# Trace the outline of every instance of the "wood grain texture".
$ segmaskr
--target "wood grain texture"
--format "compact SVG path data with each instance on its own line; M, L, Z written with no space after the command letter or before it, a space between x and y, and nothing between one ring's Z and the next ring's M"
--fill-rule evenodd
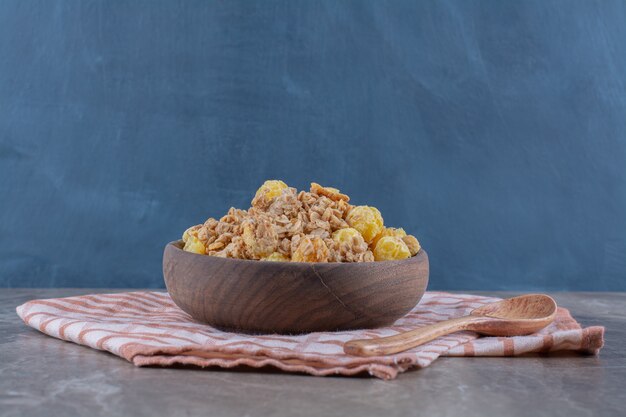
M530 334L540 330L554 321L557 311L557 303L550 297L543 294L528 294L489 304L472 311L469 315L439 322L413 330L382 338L351 340L344 345L344 351L348 354L359 356L374 356L394 354L416 347L433 340L441 336L460 331L467 330L491 336L518 336Z
M427 287L429 271L428 257L423 248L416 256L406 260L366 263L302 263L266 262L212 257L185 252L181 248L181 241L169 243L165 248L163 260L163 272L168 292L177 305L196 319L220 327L257 332L296 333L378 327L390 324L407 313L418 303Z

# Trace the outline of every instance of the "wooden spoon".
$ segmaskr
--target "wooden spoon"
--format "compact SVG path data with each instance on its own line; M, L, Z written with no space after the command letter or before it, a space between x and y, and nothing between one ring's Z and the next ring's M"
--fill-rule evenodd
M398 334L393 336L381 338L354 340L344 343L344 349L345 353L358 356L375 356L393 354L407 350L433 340L444 335L459 331L468 330L491 336L516 336L534 333L550 324L555 318L557 310L556 302L550 296L541 294L529 294L491 303L473 310L469 315L441 322Z

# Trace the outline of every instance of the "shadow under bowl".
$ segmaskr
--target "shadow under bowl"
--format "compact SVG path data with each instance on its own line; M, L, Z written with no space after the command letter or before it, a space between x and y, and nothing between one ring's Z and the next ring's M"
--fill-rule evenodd
M428 257L423 249L415 256L405 260L356 263L320 263L274 262L225 258L195 254L182 250L182 240L167 244L164 251L163 266L166 287L173 301L195 319L219 327L251 332L274 333L298 333L380 327L389 325L406 314L419 302L427 287L429 271Z

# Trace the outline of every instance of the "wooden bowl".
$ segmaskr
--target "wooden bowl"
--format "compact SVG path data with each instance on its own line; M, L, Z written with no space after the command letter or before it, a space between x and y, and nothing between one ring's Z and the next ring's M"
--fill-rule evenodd
M274 262L221 258L190 253L182 250L182 240L166 244L163 262L164 277L168 292L175 303L195 319L217 327L254 332L297 333L379 327L391 324L411 310L421 299L428 283L429 267L427 254L423 249L415 256L406 260L362 263L318 263Z

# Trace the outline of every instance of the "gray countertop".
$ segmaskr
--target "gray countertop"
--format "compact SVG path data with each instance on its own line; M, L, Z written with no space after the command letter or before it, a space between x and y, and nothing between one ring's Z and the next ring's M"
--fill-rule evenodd
M565 356L502 358L440 358L427 368L402 374L395 380L387 382L369 377L318 377L248 369L228 370L188 368L138 368L116 356L48 337L24 325L15 313L16 306L30 299L59 297L98 292L113 292L122 290L86 289L0 289L0 416L94 416L107 415L156 416L308 416L312 415L403 416L417 415L440 416L602 416L623 415L626 402L626 293L551 293L560 305L570 309L575 318L584 325L604 325L607 329L605 346L598 357L570 355ZM515 293L491 292L474 292L505 297Z

